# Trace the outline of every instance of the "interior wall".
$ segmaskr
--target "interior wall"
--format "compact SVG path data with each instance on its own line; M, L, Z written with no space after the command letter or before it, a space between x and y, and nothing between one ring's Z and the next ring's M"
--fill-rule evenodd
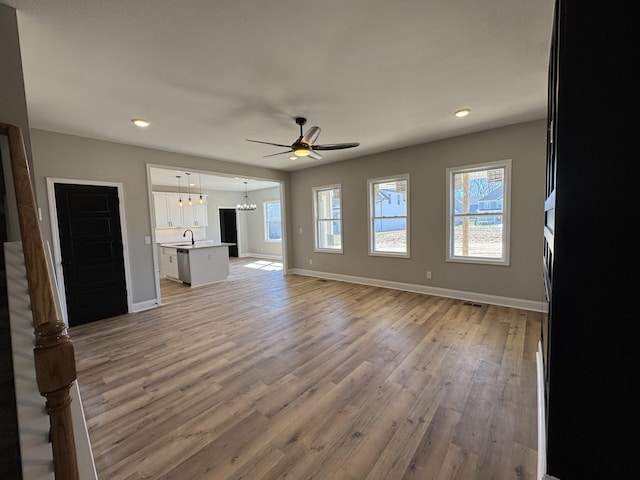
M146 187L146 163L284 181L289 215L287 251L289 268L295 268L473 292L536 301L541 300L543 200L545 144L546 128L543 119L388 152L288 173L266 169L38 130L32 130L35 181L40 205L46 205L46 177L123 182L130 253L134 303L146 301L155 297L152 249L143 242L151 228L149 202ZM507 267L445 262L446 225L445 212L445 171L447 167L487 162L506 158L513 159L512 195L511 264ZM411 259L368 256L366 179L409 173L411 185ZM313 222L311 187L342 183L343 204L344 254L313 253ZM43 209L43 237L51 236L47 207ZM250 230L246 217L239 215L239 229ZM432 280L426 280L426 270L432 271ZM250 246L242 245L244 251L249 251Z
M205 192L209 195L207 200L208 214L208 220L207 235L208 239L218 242L221 242L220 231L220 223L219 208L235 208L237 204L241 201L243 193L239 192L219 191L208 190ZM238 237L238 249L240 253L246 251L246 242L245 238L247 230L246 224L242 215L236 214Z
M17 126L21 129L24 140L25 149L31 169L31 143L25 92L23 78L23 73L16 10L0 3L0 123ZM2 163L7 199L7 240L12 241L19 241L21 236L15 203L15 193L13 186L9 152L7 139L4 135L0 141L0 156Z
M4 242L14 242L20 240L20 233L10 163L10 158L7 138L3 134L0 138L0 159L2 163L2 170L0 190L4 198L0 199L0 239L3 243L0 247L0 314L0 402L2 419L0 426L0 478L22 478L22 459L32 452L21 452L20 441L24 434L20 432L18 421L18 407L24 412L25 397L20 400L16 397L16 383L14 377L14 366L19 367L14 358L28 358L31 352L21 351L12 343L10 309L7 289L9 284L5 262L5 249ZM23 130L26 145L29 146L29 134L16 11L0 3L0 122L18 126ZM33 424L41 425L44 416L40 413ZM26 369L19 369L19 373L32 372L31 365ZM26 397L27 402L33 401L34 395ZM44 463L52 457L43 455Z
M350 161L323 165L293 172L291 178L291 237L293 245L293 268L455 290L538 302L542 300L542 248L546 142L546 126L543 119L369 156ZM512 158L511 239L510 266L496 266L446 262L446 168L494 161ZM410 174L410 258L394 258L368 255L368 213L367 179L383 177ZM342 184L343 254L314 252L313 231L312 187ZM432 279L426 280L426 271L432 271Z
M248 192L251 202L257 204L257 210L248 212L239 212L246 218L247 232L247 252L257 255L264 255L268 257L282 257L282 242L266 241L264 217L265 211L264 206L264 202L271 201L280 201L280 187L276 187Z
M151 149L34 129L31 133L33 155L33 170L38 203L42 212L42 229L44 239L51 239L50 215L48 209L46 186L46 177L70 179L119 182L123 184L127 231L132 280L132 296L134 304L147 302L156 298L156 286L153 259L153 245L145 244L144 238L151 235L150 205L147 184L147 164L163 165L191 170L274 180L288 183L290 175L286 172Z

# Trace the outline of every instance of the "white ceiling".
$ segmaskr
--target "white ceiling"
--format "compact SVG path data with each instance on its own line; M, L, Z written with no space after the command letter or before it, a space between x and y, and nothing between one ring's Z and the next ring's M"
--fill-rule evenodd
M289 171L538 118L546 116L547 72L553 0L276 0L134 0L0 0L17 9L30 127ZM253 139L289 145L300 135L294 116L308 117L307 128L315 124L323 129L316 143L360 142L359 148L322 152L323 160L299 159L291 162L286 154L267 157L284 149L245 141ZM132 126L131 118L145 118L153 123L146 130ZM472 114L465 118L455 118L453 112L467 106Z

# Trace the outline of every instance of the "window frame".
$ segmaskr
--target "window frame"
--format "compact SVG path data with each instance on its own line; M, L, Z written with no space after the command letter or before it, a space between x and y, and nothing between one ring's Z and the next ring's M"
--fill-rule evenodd
M323 253L327 253L342 254L344 246L344 226L342 210L342 184L335 184L322 186L312 187L314 238L314 252ZM339 203L339 218L319 218L318 211L318 193L336 189L339 191L339 195L338 199ZM339 248L328 248L320 247L318 242L319 226L320 221L326 222L327 221L335 222L337 220L339 223L341 239Z
M510 266L510 240L511 218L511 205L512 159L501 160L447 168L446 173L446 261L451 262L490 265ZM456 174L487 170L498 168L504 168L502 213L491 212L485 215L474 213L456 214L454 205L455 201L455 192L454 179ZM503 221L502 228L502 256L498 258L482 256L464 256L455 254L455 219L464 217L493 216L501 216Z
M267 200L263 201L263 219L264 237L264 241L270 243L282 243L282 221L281 219L277 222L269 221L268 216L268 205L273 204L277 204L280 213L280 217L282 218L281 200ZM280 239L273 239L269 238L269 223L280 223Z
M372 178L367 180L368 212L368 255L373 256L404 258L410 258L410 175L406 173L387 177ZM403 217L405 218L406 252L401 252L379 251L375 249L375 221L378 219L391 218L399 218L399 216L387 217L375 217L375 185L385 183L396 182L398 181L406 181L406 213Z

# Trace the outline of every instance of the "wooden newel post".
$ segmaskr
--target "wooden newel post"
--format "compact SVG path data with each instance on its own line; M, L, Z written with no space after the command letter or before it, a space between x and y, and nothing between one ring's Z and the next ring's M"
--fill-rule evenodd
M50 420L50 438L52 446L56 480L79 480L79 475L70 405L71 401L70 390L76 378L76 371L74 347L68 335L67 327L58 317L57 306L41 233L34 193L21 130L13 125L0 124L0 133L8 136L10 149L13 181L15 193L34 326L35 342L34 353L36 378L39 391L46 399L46 407Z
M55 479L79 479L79 474L75 457L75 442L70 407L71 400L70 389L76 377L76 373L74 349L68 335L66 326L62 321L45 323L35 328L36 341L34 351L34 356L36 371L36 377L39 391L46 399L46 409L50 418L50 439L52 444L55 475ZM68 461L71 453L73 456L72 461Z

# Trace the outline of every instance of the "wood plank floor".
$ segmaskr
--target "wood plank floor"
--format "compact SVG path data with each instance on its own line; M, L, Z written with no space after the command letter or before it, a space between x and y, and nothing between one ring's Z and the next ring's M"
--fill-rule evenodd
M497 306L474 306L458 300L300 276L246 267L257 259L234 259L228 281L195 289L163 280L163 307L74 327L70 331L76 350L79 383L99 478L106 479L363 480L536 479L537 437L535 355L540 328L540 313Z

